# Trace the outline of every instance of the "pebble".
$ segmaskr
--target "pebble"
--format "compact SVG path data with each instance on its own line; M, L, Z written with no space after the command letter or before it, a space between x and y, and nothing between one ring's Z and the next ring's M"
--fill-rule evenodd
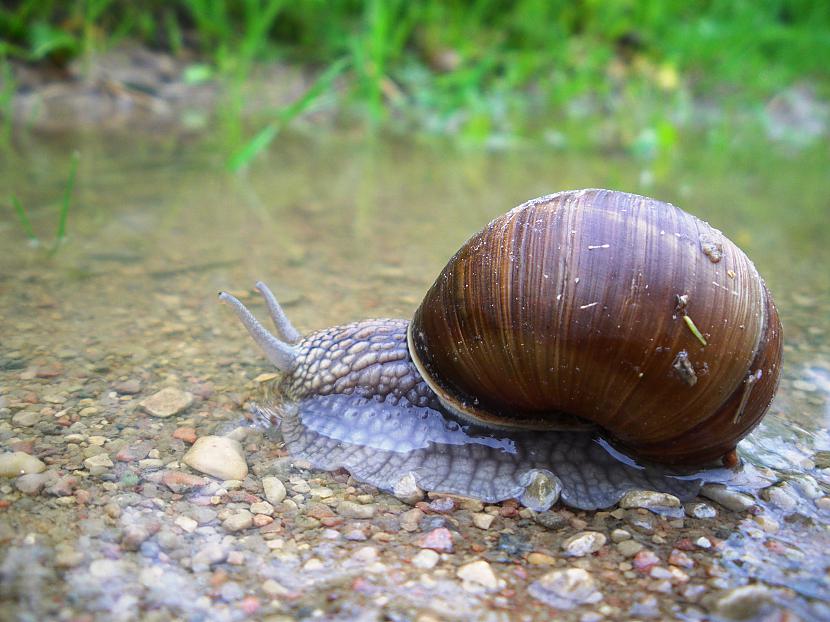
M395 497L404 503L409 505L413 505L424 498L425 494L424 490L418 486L414 474L410 472L395 483L392 492Z
M484 530L488 530L491 526L495 519L495 516L485 513L472 513L472 521L475 526L480 529Z
M531 552L527 557L528 563L532 565L554 565L556 562L556 558L546 554L537 552Z
M429 549L424 549L420 551L412 558L411 563L416 567L424 569L430 569L436 566L440 558L439 554L433 550Z
M640 552L643 548L642 544L634 540L629 539L617 543L616 547L619 553L626 557L631 557Z
M124 395L130 395L139 393L141 390L141 384L139 380L135 379L128 379L128 380L117 382L113 385L113 389L118 393Z
M616 543L631 539L631 535L627 530L617 528L612 531L610 535L612 541Z
M681 504L680 500L675 496L670 494L652 491L640 490L631 490L626 492L619 502L619 507L626 509L637 508L651 509L658 508L679 508Z
M375 505L365 505L345 500L337 503L337 513L345 518L360 519L369 519L374 517L375 513Z
M668 559L669 564L686 568L690 568L694 567L694 560L691 558L684 552L673 548Z
M569 523L568 519L561 514L554 512L547 511L545 512L536 513L535 520L536 522L546 528L552 530L557 530L566 527Z
M598 551L606 542L606 537L602 532L586 531L574 535L567 539L562 543L562 547L567 556L576 557L582 557Z
M771 590L763 584L752 584L729 590L719 596L715 602L714 609L719 617L731 620L750 620L759 618L764 608L773 602L774 596Z
M254 514L258 514L272 516L274 512L274 508L272 504L266 501L261 501L250 504L250 511Z
M653 567L659 564L660 561L656 554L650 550L646 549L638 552L634 557L632 564L633 568L642 572L648 572Z
M227 518L222 524L225 529L232 532L241 531L250 528L253 524L253 514L247 510L239 510L234 514Z
M274 597L283 596L287 595L289 592L286 588L273 579L268 579L263 582L261 587L264 592L270 596Z
M179 516L175 519L174 523L186 532L191 533L198 527L198 522L189 517L185 516Z
M21 475L32 473L41 473L46 469L46 465L39 459L26 453L17 451L19 452L4 453L0 454L0 477L17 477Z
M416 541L416 545L425 549L431 549L435 551L450 553L453 551L453 545L452 536L449 530L443 527L439 527L428 532L419 537Z
M83 463L86 469L93 475L100 475L106 472L110 468L114 466L112 461L107 454L103 453L85 459Z
M140 402L141 407L151 415L164 418L181 413L191 406L193 402L193 396L191 393L170 387L167 387Z
M695 540L695 544L698 548L707 549L712 548L712 542L707 538L702 536Z
M244 457L241 445L238 441L222 436L203 436L196 441L184 456L182 460L185 464L198 471L225 480L242 480L248 475L248 467Z
M463 565L458 568L456 572L457 576L462 580L462 586L466 591L473 592L479 592L484 591L489 592L496 591L499 587L499 581L488 562L484 560L477 560Z
M745 511L754 505L754 499L746 494L731 490L720 484L705 484L700 491L701 495L714 501L726 508L732 511L739 512Z
M202 567L206 567L223 562L227 559L228 553L227 548L220 543L216 542L210 542L201 548L193 555L192 564L195 570Z
M547 573L528 587L528 593L533 597L554 608L568 610L583 604L594 604L602 600L603 596L597 589L592 575L582 568L568 568L561 570L554 570Z
M173 493L185 493L208 484L209 480L199 476L179 471L172 470L168 470L163 472L161 480L163 484L169 488Z
M708 519L716 517L717 512L713 506L703 502L694 502L686 505L685 510L688 515L700 519Z
M15 480L15 487L21 492L25 494L30 494L34 495L39 494L46 484L55 477L54 473L49 471L41 473L29 473L22 475Z
M261 480L266 498L271 505L276 505L280 503L285 499L287 492L285 487L282 481L276 477L266 477Z
M785 512L792 512L798 507L798 500L795 494L787 484L782 484L769 487L761 491L761 497Z
M12 418L12 424L21 427L30 427L34 425L39 421L41 417L40 413L28 411L22 411L15 414Z
M400 525L402 529L409 532L413 532L419 529L421 519L423 518L424 514L419 508L414 508L401 514L400 519Z
M189 444L194 443L197 439L196 431L193 427L184 426L176 429L173 433L173 438L181 440Z

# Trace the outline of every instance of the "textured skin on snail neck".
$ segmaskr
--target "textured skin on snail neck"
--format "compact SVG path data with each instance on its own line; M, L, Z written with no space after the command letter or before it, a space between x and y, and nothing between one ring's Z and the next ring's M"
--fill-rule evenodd
M401 319L372 319L334 327L312 333L300 341L296 347L298 352L293 365L281 382L280 391L287 401L301 401L312 396L343 394L384 401L391 404L438 407L437 398L421 377L411 360L407 348L406 334L409 322Z

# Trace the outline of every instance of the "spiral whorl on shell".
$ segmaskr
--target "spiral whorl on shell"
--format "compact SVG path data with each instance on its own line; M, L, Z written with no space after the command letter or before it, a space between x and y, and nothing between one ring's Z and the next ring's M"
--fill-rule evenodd
M467 418L504 426L555 427L559 412L593 423L638 457L664 463L702 464L725 455L760 421L776 389L781 355L781 326L771 296L750 259L719 231L677 207L642 196L606 190L585 190L559 193L530 201L497 218L467 241L443 269L416 312L409 332L410 355L447 408Z

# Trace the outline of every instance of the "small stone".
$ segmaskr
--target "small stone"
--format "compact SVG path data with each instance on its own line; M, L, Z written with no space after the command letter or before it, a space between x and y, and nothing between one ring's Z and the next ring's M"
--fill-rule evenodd
M172 492L182 494L203 486L207 485L209 481L202 477L180 471L168 470L163 473L161 480L163 484L169 488Z
M411 561L412 565L424 569L431 569L437 564L440 558L439 554L433 550L429 549L423 549L414 556Z
M473 513L472 518L473 524L478 528L484 530L488 530L491 526L494 520L495 520L495 516L485 513Z
M668 559L669 564L686 568L690 568L694 567L694 560L684 552L677 549L673 549Z
M320 486L318 487L314 487L310 489L309 494L313 497L321 498L322 499L329 498L333 496L333 491L329 488Z
M130 395L139 393L141 390L141 384L139 380L135 379L130 379L123 381L117 382L112 386L116 392L123 395Z
M624 509L639 508L651 509L660 508L679 508L681 504L679 499L675 496L667 493L643 490L631 490L626 492L619 502L619 506Z
M254 514L261 514L265 515L272 516L274 512L274 508L272 504L266 501L262 501L250 504L250 511Z
M626 557L631 557L639 553L643 549L643 545L635 540L630 539L628 540L621 541L616 544L616 548L620 554Z
M752 584L729 590L718 597L713 608L719 617L731 620L750 620L759 619L763 610L774 602L774 594L768 587L762 584Z
M543 512L536 513L535 520L537 523L550 530L558 530L566 527L569 523L568 519L563 515L555 512L547 511Z
M349 501L341 501L337 506L337 513L345 518L362 519L369 519L374 517L375 511L375 505L365 505Z
M780 524L773 518L771 516L762 514L753 517L753 519L765 532L770 534L777 533L780 528Z
M41 473L46 469L46 465L39 459L26 453L17 451L19 452L4 453L0 454L0 477L8 477L10 478L31 473Z
M562 543L562 547L567 556L578 557L582 557L598 551L606 542L606 536L600 532L590 531L585 531L574 535L567 539Z
M400 521L401 528L409 532L418 531L420 522L424 515L424 513L418 508L414 508L401 514Z
M106 453L102 453L86 459L83 463L86 469L93 475L101 475L114 465L112 461Z
M703 502L694 502L686 505L685 510L688 515L700 519L708 519L716 517L717 512L713 506Z
M238 441L222 436L203 436L197 440L183 458L183 462L192 468L203 473L225 480L242 480L248 475L248 467L244 457L241 445Z
M818 508L823 511L830 511L830 496L825 496L816 500L815 503Z
M184 426L176 429L173 433L173 437L177 439L181 440L189 444L194 443L197 439L195 428Z
M351 556L351 560L361 565L368 565L377 561L378 556L377 549L372 546L365 546L356 550Z
M611 531L611 540L616 543L631 539L631 535L627 530L617 528Z
M272 517L264 514L255 514L253 517L253 525L258 528L260 528L270 524L275 520Z
M413 505L424 498L425 492L418 486L414 474L410 472L395 483L392 491L393 495L405 504Z
M700 489L700 494L718 503L722 506L732 511L739 512L745 511L754 505L754 499L745 494L736 491L730 490L721 484L706 484Z
M175 519L174 523L186 532L191 534L198 526L198 522L189 517L185 516L179 516Z
M192 562L194 569L205 567L224 562L227 558L228 554L227 548L220 543L216 542L212 542L207 544L200 549L193 555Z
M15 480L15 486L21 493L34 495L39 494L44 487L48 482L56 477L53 472L46 472L42 473L29 473L22 475Z
M97 559L91 562L89 569L91 576L97 579L111 579L124 573L124 562L120 560L102 559Z
M309 558L303 565L303 570L308 571L314 571L322 569L324 566L323 562L319 559L315 558Z
M561 570L554 570L547 573L528 587L528 592L531 596L556 609L563 609L568 610L583 604L593 604L602 600L603 596L596 588L594 579L586 570L578 568L568 568Z
M641 572L648 572L653 567L661 562L654 552L647 550L642 550L635 555L632 564L635 569Z
M528 555L527 560L529 564L534 565L555 565L556 559L546 554L541 553L537 552L533 552Z
M232 532L241 531L250 528L253 524L253 514L247 510L239 510L239 511L227 518L222 524L225 529Z
M702 536L697 539L694 543L698 548L707 549L712 548L712 542L707 538Z
M499 581L495 575L489 563L484 560L478 560L463 565L458 568L456 574L462 581L462 586L465 590L473 592L479 592L484 591L489 592L496 591L499 587Z
M788 484L782 484L769 487L761 491L761 496L775 506L787 513L792 512L797 508L799 501L795 493Z
M193 396L191 393L170 387L168 387L141 401L140 404L150 415L158 417L167 417L178 414L189 408L193 401Z
M287 492L283 482L276 477L266 477L262 479L265 496L269 503L276 505L280 503L285 499Z
M40 413L28 411L22 411L15 414L12 418L12 424L21 427L30 427L38 423L41 417Z
M274 597L285 596L290 592L286 588L273 579L269 579L264 581L261 587L264 592L270 596Z
M431 549L435 551L450 553L453 551L453 543L451 534L449 530L443 527L439 527L424 534L416 540L416 545L425 549Z

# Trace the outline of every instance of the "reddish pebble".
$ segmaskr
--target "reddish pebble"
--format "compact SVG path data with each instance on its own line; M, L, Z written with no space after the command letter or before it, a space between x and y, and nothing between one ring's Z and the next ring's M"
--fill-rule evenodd
M677 549L673 549L668 559L669 564L681 567L688 568L692 568L694 565L694 561L685 553Z
M34 445L32 440L19 440L21 441L16 441L9 444L9 449L14 452L23 452L31 455L33 453Z
M440 497L430 502L427 507L431 512L440 513L451 513L455 508L455 503L453 499L446 497Z
M228 573L225 571L220 569L215 571L212 575L210 579L210 585L213 587L218 587L225 583L228 579Z
M448 529L441 527L424 534L416 540L416 544L421 548L431 549L438 552L445 552L449 553L453 551L453 545L451 533Z
M647 572L653 567L659 564L660 562L659 558L650 550L643 550L636 554L633 560L633 567L640 572Z
M187 443L191 444L195 442L197 438L196 432L194 428L185 426L177 428L173 433L174 438L182 440Z
M240 602L240 607L245 614L251 615L257 612L260 607L260 603L258 599L254 596L245 596Z
M507 518L511 518L518 515L518 509L513 506L504 506L499 509L500 516Z
M169 489L175 493L184 493L189 491L206 485L208 480L199 476L179 471L169 470L164 472L161 480Z
M60 363L47 366L37 368L35 372L36 377L41 378L53 378L58 376L63 373L63 367Z
M0 499L0 509L5 509L11 506L11 502L8 500L4 499Z
M322 525L328 527L334 527L342 525L344 521L341 517L332 516L330 517L323 517L319 519Z
M77 505L84 505L90 501L91 497L91 494L88 490L80 489L76 490L74 494Z
M682 551L692 551L696 549L695 545L690 538L685 538L678 540L675 544L675 548Z
M253 518L253 524L257 527L263 527L273 522L274 519L272 517L262 514L256 514Z

